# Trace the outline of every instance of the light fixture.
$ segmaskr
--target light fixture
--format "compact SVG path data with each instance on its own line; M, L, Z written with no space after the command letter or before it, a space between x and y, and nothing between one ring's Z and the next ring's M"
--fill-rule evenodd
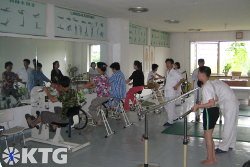
M177 24L181 22L179 20L171 19L167 19L169 20L164 20L164 22L171 24Z
M198 29L190 28L192 29L188 29L188 31L194 32L198 32L202 30L203 29Z
M132 7L128 9L130 11L136 13L140 13L147 12L150 10L148 8L140 7Z

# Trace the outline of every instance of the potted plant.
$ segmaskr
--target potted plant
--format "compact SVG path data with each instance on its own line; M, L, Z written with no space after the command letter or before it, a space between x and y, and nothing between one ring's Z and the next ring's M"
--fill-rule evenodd
M226 77L228 74L228 73L232 67L231 64L227 63L224 67L223 72L225 75Z

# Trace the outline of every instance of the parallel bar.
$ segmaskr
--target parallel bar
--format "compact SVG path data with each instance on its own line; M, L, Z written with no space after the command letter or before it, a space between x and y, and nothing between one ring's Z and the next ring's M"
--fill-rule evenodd
M193 110L191 109L179 117L179 119L182 119L189 115Z
M151 108L144 111L145 113L153 111L162 107L170 103L172 103L190 94L198 90L200 88L196 88L182 95L178 96L178 97L168 101L166 101L158 105L156 105L153 107L151 107Z

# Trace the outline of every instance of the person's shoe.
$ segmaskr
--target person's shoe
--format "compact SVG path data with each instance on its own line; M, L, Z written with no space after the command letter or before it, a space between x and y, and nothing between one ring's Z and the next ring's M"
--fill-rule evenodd
M171 126L174 125L167 122L162 126Z
M216 148L215 151L216 154L227 153L227 151L224 151L218 148Z
M175 122L179 120L179 118L176 118L178 119L172 120Z

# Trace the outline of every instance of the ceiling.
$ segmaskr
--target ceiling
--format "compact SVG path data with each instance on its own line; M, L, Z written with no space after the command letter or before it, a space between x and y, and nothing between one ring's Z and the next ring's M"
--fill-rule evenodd
M219 31L242 30L250 30L250 0L39 0L37 1L51 3L60 6L74 9L100 15L106 17L125 18L141 25L155 28L171 32L186 32L190 29L202 29L202 31ZM130 13L127 8L139 6L148 8L150 12L144 13ZM168 24L163 21L167 19L176 19L181 22L178 24Z

